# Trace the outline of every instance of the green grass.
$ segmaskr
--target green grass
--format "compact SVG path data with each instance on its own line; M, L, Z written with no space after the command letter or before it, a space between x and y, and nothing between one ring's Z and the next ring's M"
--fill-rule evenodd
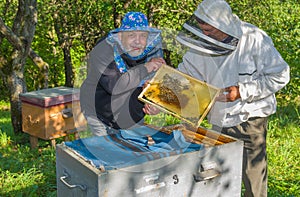
M299 150L300 144L300 131L299 127L300 123L299 108L299 103L290 103L287 105L283 104L279 104L280 106L277 111L275 115L271 116L269 124L269 129L267 149L268 153L269 173L268 180L270 196L300 196L300 154Z
M7 103L0 102L0 196L15 197L26 197L56 196L55 152L55 151L47 141L40 141L40 145L38 149L30 150L29 136L24 133L16 135L13 133L11 125L9 107L7 107Z
M50 145L48 141L39 140L39 148L32 150L30 149L29 138L27 134L23 133L16 135L13 133L10 122L10 114L8 104L0 101L0 197L5 196L10 197L26 197L30 196L35 197L48 196L46 197L56 196L55 150ZM268 153L269 171L268 179L269 189L268 187L269 196L274 197L292 197L300 196L300 165L299 161L300 155L299 151L300 137L299 101L289 103L288 105L280 103L276 114L271 116L269 122L268 145L267 149ZM172 124L178 123L179 121L170 116L161 114L156 117L146 117L146 121L157 125ZM203 122L205 127L209 127L208 123Z

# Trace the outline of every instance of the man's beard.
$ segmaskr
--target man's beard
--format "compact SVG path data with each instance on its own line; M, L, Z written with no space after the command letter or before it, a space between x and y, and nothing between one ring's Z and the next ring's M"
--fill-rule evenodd
M132 47L128 50L127 51L127 52L130 56L135 57L139 56L140 55L141 55L144 50L144 48L140 47Z

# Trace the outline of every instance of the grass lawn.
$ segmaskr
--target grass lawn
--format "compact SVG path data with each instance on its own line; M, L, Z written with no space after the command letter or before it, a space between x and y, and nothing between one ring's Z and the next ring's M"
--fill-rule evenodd
M39 140L39 148L32 150L30 149L29 136L24 133L16 135L12 131L10 119L10 114L8 104L4 102L0 102L0 192L0 196L35 196L39 197L44 196L56 196L55 150L50 145L49 141ZM268 145L268 170L269 196L275 197L288 196L300 196L300 165L299 161L300 155L299 149L300 139L300 130L299 107L300 105L298 101L285 104L280 103L276 114L271 116L269 120ZM172 117L166 116L164 121L170 123L177 123ZM156 121L147 116L147 122ZM59 139L57 143L61 143Z

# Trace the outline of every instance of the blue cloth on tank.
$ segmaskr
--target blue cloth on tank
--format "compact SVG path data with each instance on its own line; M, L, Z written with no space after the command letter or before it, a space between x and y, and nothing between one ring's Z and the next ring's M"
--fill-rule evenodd
M97 168L103 167L107 170L122 168L143 163L149 161L161 158L199 150L205 147L204 146L187 142L180 130L174 130L171 134L167 134L145 126L141 126L130 130L120 130L119 133L110 135L80 139L69 142L65 142L65 145L73 150ZM154 143L148 144L149 136L150 136Z

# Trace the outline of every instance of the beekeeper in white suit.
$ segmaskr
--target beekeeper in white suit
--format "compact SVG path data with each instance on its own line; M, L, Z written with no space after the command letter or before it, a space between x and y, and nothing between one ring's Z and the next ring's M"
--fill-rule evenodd
M181 43L189 47L189 51L184 55L182 63L178 67L179 70L192 76L215 86L223 89L222 93L218 98L208 116L209 121L213 125L213 129L220 131L225 134L235 137L244 141L243 174L243 182L246 190L244 196L251 196L260 197L267 196L267 162L266 151L267 117L276 112L276 102L275 93L285 86L289 81L289 67L275 48L271 38L263 31L251 24L241 21L237 16L233 14L231 9L227 2L223 0L205 0L201 2L191 18L184 25L184 30L176 39Z

